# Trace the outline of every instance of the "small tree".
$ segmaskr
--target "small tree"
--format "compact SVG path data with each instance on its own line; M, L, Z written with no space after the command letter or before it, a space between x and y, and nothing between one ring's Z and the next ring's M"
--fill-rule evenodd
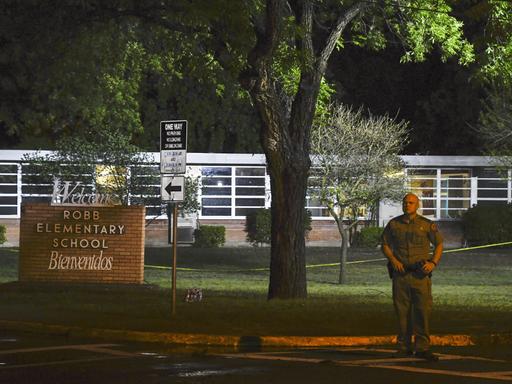
M56 178L64 181L79 182L89 192L109 193L118 203L128 205L131 197L135 197L138 203L146 202L144 198L148 193L148 180L143 176L150 161L147 154L141 153L137 146L130 144L130 136L117 131L104 130L99 133L78 135L74 137L66 137L57 142L57 149L49 154L38 153L24 157L25 161L29 162L32 169L32 177L42 181L48 182Z
M403 121L397 123L389 116L364 116L362 109L354 111L347 106L331 106L331 114L312 131L313 170L311 181L312 192L328 210L330 214L335 220L342 240L340 256L340 265L339 284L346 283L346 263L348 252L350 230L358 223L359 211L361 207L373 208L380 201L386 199L396 199L403 193L404 185L403 164L398 154L407 140L407 123Z
M200 176L185 176L185 188L184 201L180 204L182 217L188 214L196 214L201 208L201 206L198 199L198 195L200 183Z
M4 225L0 225L0 244L2 244L6 242L7 241L6 232L6 226Z

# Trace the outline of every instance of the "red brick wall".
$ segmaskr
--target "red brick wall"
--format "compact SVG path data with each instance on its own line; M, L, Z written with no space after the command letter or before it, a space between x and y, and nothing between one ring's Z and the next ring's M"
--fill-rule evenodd
M227 220L205 219L201 219L200 222L203 225L220 225L226 227L226 243L239 244L246 242L247 233L245 231L245 220ZM306 240L309 242L322 241L340 241L340 236L336 225L333 220L312 220L311 224L312 226L312 230L308 232Z
M77 207L63 206L53 206L43 203L23 203L20 225L20 248L19 281L46 281L112 283L143 283L144 269L144 241L145 207L141 206Z

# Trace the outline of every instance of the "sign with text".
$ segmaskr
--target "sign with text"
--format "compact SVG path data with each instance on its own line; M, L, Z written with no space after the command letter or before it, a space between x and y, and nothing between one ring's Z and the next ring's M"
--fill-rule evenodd
M19 277L20 281L49 281L72 282L143 284L144 279L145 206L99 206L95 207L75 206L52 206L46 203L23 203L20 225L20 250Z
M186 172L187 133L187 120L173 120L169 121L160 121L160 172L163 174L182 174Z
M185 177L183 176L165 175L161 175L161 200L164 202L182 202L184 199L185 181Z
M50 205L73 206L110 206L116 204L116 198L110 194L100 193L89 193L85 192L85 186L79 182L62 181L58 178L54 178L52 198Z

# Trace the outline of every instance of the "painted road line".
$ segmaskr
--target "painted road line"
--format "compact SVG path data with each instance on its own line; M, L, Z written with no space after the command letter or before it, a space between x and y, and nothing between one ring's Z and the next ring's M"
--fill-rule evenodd
M139 354L122 351L110 349L99 345L87 345L77 348L73 348L77 350L78 350L91 352L110 355L114 356L123 357L136 357L140 356Z
M40 362L36 363L20 364L9 365L5 364L0 365L0 370L21 368L38 367L92 362L126 358L140 357L138 354L121 351L110 349L110 347L120 346L118 344L83 344L79 345L67 345L46 347L30 348L4 350L0 351L0 355L8 355L26 353L43 352L54 351L75 350L99 354L108 356L83 358L79 359L73 359L57 361Z
M312 348L308 348L297 350L276 351L268 352L254 352L250 355L274 355L295 354L313 352L324 352L335 351L341 354L348 352L373 352L390 354L394 354L398 351L393 349L373 348L345 348L323 349L311 347ZM442 360L450 361L453 360L471 360L489 362L506 363L506 360L494 359L482 357L466 355L460 355L436 353L434 354ZM415 361L425 361L422 359L412 356L410 357L395 358L397 357L388 358L362 359L356 361L359 363L373 362L377 361L387 363L389 359L390 362ZM349 362L354 362L356 360L352 360Z
M15 365L4 365L0 366L0 371L8 369L16 369L36 367L63 365L82 363L94 362L99 361L103 361L119 359L127 358L128 357L116 356L105 356L101 357L95 357L79 359L68 360L60 361L52 361L48 362L34 363Z
M215 355L227 358L263 360L270 361L282 361L304 363L311 363L315 364L327 362L342 366L356 366L372 368L390 369L416 373L443 375L461 377L467 377L506 381L512 381L512 371L473 372L457 371L446 369L436 369L410 366L396 365L396 363L425 362L425 360L413 357L397 358L382 358L358 360L343 360L295 357L282 355L280 351L275 353L260 353L224 354ZM505 362L502 360L488 359L474 356L454 355L439 354L440 360L478 360L494 362ZM344 351L340 349L340 354ZM288 351L290 354L294 351Z
M389 358L385 358L365 359L357 360L343 361L343 363L358 365L386 364L396 362L417 362L419 361L424 362L424 359L411 356L412 357L395 358L393 357ZM454 355L439 354L435 354L439 359L441 361L469 360L474 360L490 362L497 362L504 363L507 361L468 356Z
M506 363L508 361L504 360L487 358L475 356L463 355L450 355L444 354L438 353L440 354L435 354L441 358L441 357L445 360L452 360L463 359L479 361L490 362Z
M387 365L382 365L377 364L373 365L365 365L366 367L386 369L396 370L417 373L445 375L449 376L464 377L478 378L499 380L506 381L512 381L512 377L506 376L497 372L491 372L491 375L487 372L469 372L449 370L434 369L414 367L409 366Z
M307 363L321 363L326 361L326 359L310 358L305 358L285 356L280 356L267 354L253 353L242 353L240 354L215 354L215 356L226 357L224 358L247 359L261 360L280 361L298 362Z
M8 354L23 353L37 352L46 351L51 351L72 349L76 349L97 348L105 348L110 347L119 346L119 344L82 344L80 345L70 345L54 346L46 347L28 348L18 349L4 350L0 350L0 355Z

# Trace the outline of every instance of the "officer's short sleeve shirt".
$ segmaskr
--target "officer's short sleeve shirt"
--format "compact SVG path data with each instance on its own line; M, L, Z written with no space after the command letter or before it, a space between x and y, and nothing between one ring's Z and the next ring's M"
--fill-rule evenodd
M391 220L387 225L384 230L382 238L382 243L390 247L395 255L402 263L411 264L420 261L429 259L430 255L431 243L434 247L443 242L443 238L436 224L430 220L418 215L415 219L410 221L404 214Z

